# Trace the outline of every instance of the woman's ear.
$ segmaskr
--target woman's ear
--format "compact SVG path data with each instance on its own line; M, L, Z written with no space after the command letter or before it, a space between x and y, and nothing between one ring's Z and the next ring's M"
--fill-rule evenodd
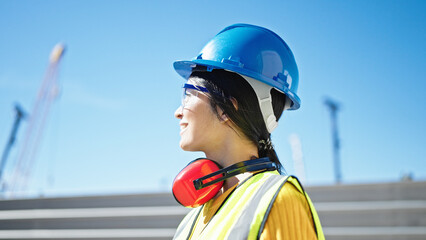
M217 111L220 116L221 121L225 122L229 120L228 116L227 115L221 108L217 107ZM236 99L232 97L230 99L232 103L233 104L235 109L238 110L238 103Z
M235 109L238 110L238 101L233 97L230 98L230 99L233 104Z

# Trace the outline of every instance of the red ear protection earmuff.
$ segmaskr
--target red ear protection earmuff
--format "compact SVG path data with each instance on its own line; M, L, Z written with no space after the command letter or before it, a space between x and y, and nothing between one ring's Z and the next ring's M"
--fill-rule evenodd
M200 158L191 162L175 177L172 188L173 194L176 200L182 205L186 207L194 208L199 206L203 204L216 195L218 191L222 188L223 182L219 182L206 188L200 190L196 190L193 182L198 179L202 177L218 171L222 168L219 164L211 160L207 159ZM206 182L216 180L221 177L221 175L217 175L209 179L206 179Z
M266 156L265 158L261 158L240 162L222 169L222 168L219 164L212 160L201 158L195 160L191 162L175 177L172 189L175 198L182 206L194 208L202 205L214 197L223 186L223 181L231 177L245 172L252 171L268 170L268 171L277 169L276 164L270 161Z

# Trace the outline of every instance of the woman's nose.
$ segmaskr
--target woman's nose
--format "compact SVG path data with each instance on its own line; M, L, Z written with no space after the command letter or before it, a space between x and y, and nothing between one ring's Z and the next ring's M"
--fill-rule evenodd
M174 114L174 116L178 119L182 119L183 111L183 107L181 106L179 106L176 110Z

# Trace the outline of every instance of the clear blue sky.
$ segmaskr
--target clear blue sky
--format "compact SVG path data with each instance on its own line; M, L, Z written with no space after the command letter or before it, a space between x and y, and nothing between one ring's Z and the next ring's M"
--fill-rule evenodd
M68 48L60 67L61 96L51 110L29 186L31 193L48 195L89 194L170 191L171 182L180 169L202 153L183 152L179 147L179 126L172 114L179 105L183 80L173 70L172 61L195 57L207 41L226 26L236 23L247 23L267 27L281 36L292 49L299 67L300 81L298 94L302 101L301 110L287 112L271 138L288 173L294 173L289 137L293 132L301 138L307 179L305 184L318 185L333 183L330 118L322 99L327 95L343 104L338 116L342 147L341 151L343 183L398 181L403 174L411 172L416 180L426 180L426 24L426 1L418 1L225 1L10 1L2 0L0 4L0 150L3 151L14 120L13 103L18 101L27 111L31 111L46 68L51 48L59 41L65 42ZM7 172L13 167L27 123L21 125L17 143L10 155Z

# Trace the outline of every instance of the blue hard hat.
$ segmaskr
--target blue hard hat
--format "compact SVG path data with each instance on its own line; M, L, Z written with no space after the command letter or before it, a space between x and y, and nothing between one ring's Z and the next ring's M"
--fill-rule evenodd
M298 69L292 52L286 43L275 33L265 28L247 24L236 24L228 27L221 31L211 40L207 44L201 51L197 57L189 61L178 61L174 62L174 67L178 74L179 74L187 80L191 74L193 69L198 65L206 66L207 70L218 69L225 69L260 81L284 93L292 102L290 109L293 110L300 108L300 99L297 95L298 81Z

